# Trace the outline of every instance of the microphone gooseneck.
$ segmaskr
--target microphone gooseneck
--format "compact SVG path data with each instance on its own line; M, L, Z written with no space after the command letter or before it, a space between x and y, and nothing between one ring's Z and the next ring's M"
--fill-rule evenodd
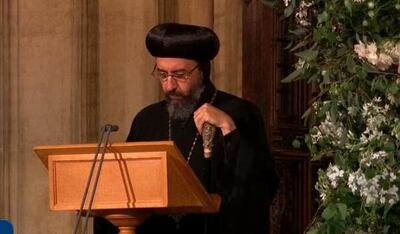
M81 205L77 217L75 225L74 232L76 234L78 233L78 229L83 212L89 190L90 185L93 183L92 189L88 206L87 210L84 224L83 233L86 234L87 232L88 222L89 216L91 212L93 202L101 170L107 148L108 147L109 137L112 132L118 131L119 128L118 125L107 124L101 128L100 134L97 145L96 150L85 188L82 198ZM96 176L93 180L93 173L96 166L98 160L100 162L96 172ZM100 159L97 160L100 150L102 150Z

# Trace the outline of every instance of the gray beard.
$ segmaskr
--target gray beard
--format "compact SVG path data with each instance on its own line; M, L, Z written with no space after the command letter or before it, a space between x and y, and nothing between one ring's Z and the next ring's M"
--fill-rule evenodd
M189 118L193 112L197 104L204 89L204 86L199 87L201 88L197 88L191 96L179 101L174 101L168 98L168 94L166 97L167 104L167 108L169 115L170 118L176 120L185 120Z

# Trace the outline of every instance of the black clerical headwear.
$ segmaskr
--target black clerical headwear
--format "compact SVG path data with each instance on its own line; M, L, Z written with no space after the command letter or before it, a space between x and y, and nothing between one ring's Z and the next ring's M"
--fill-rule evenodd
M195 60L201 63L210 61L216 56L219 50L219 40L215 32L208 28L200 26L174 23L163 23L152 28L148 33L146 39L146 46L151 55L155 57L160 57L183 58Z

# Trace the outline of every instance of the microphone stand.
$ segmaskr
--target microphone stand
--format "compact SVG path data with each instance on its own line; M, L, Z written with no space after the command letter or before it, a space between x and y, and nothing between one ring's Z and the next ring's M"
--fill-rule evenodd
M90 171L86 185L83 195L80 207L76 221L74 230L74 234L77 234L83 211L90 185L91 185L93 174L97 161L98 156L101 148L102 148L102 151L97 170L92 191L90 198L89 205L86 213L83 232L85 234L87 233L87 228L89 216L91 212L93 202L100 174L109 139L111 132L119 130L117 125L106 124L101 130L94 157ZM103 140L104 138L105 136L105 140ZM103 142L103 147L102 145Z

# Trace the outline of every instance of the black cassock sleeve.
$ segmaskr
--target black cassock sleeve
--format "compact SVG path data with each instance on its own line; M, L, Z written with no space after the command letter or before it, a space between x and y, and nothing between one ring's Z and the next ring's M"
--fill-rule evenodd
M262 116L256 107L250 105L231 113L238 129L223 137L223 159L220 163L219 174L218 187L223 199L221 210L221 233L228 234L242 233L253 234L263 234L268 233L269 210L269 206L275 194L278 183L278 178L274 166L274 162L267 145L267 140Z

